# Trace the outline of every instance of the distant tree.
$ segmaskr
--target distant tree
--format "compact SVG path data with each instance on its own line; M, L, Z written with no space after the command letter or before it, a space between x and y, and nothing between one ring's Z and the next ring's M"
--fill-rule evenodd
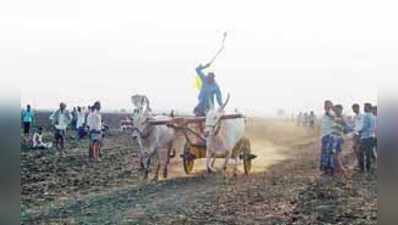
M123 108L121 109L120 110L121 113L126 113L127 111L127 110Z

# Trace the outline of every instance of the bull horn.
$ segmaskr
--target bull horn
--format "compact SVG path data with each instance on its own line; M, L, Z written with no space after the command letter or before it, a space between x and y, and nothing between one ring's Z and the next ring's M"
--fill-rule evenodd
M224 103L220 108L222 110L224 110L230 99L230 95L228 92L227 97Z
M209 98L209 109L212 110L215 108L213 103Z
M133 104L133 105L137 107L138 105L137 106L137 101L138 95L135 95L131 96L131 101Z
M147 109L148 111L152 111L150 107L150 102L147 96L144 96L144 99L147 105Z
M138 94L131 96L131 100L134 106L138 108L141 108L144 102L143 101L143 96Z

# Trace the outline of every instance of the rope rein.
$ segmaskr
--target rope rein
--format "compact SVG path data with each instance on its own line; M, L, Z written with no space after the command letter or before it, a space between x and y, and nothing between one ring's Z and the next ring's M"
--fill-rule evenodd
M190 139L189 138L187 133L191 133L203 141L205 141L205 138L201 135L195 131L190 128L186 127L177 126L173 124L167 124L168 127L171 127L177 130L182 130L185 137L187 139L189 143L192 143Z

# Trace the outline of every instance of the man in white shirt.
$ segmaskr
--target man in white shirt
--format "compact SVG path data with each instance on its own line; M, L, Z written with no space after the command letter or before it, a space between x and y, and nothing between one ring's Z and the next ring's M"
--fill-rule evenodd
M333 120L334 114L332 110L333 108L333 104L330 100L326 100L324 103L324 108L325 112L321 120L321 147L320 166L320 170L326 175L334 175L332 174L335 168L334 162L332 158L333 144L334 146L333 137L332 135L334 122Z
M55 129L54 135L56 148L63 153L65 138L66 133L66 129L70 123L72 119L72 116L68 110L66 110L66 104L64 103L60 103L60 107L58 110L51 114L50 118L51 122Z
M89 113L87 117L87 125L89 129L89 136L90 140L89 149L89 157L93 159L93 160L97 160L100 161L99 157L100 155L100 149L102 142L102 118L100 113L101 105L99 101L96 101L92 107L92 109Z
M353 135L353 150L356 157L358 164L358 168L360 164L359 158L360 138L360 130L362 129L363 123L363 115L364 114L360 113L360 105L356 103L352 105L352 109L355 115L353 119L354 119L354 123L353 130L354 130Z

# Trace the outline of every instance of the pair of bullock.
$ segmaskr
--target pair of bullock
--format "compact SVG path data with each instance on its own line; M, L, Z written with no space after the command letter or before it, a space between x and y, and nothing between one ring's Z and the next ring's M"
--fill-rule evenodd
M162 166L163 168L163 177L167 178L167 170L171 155L176 153L174 149L181 150L186 142L185 136L181 134L179 130L165 124L161 125L153 125L149 121L158 120L167 120L173 118L162 115L154 115L151 110L149 99L144 95L135 95L130 98L135 107L133 115L133 139L137 141L140 149L141 161L141 165L145 172L145 178L148 178L150 163L153 156L157 155L159 159L155 171L155 180L159 179L159 173ZM213 106L206 116L204 134L206 142L206 164L208 172L215 172L214 163L217 156L221 155L225 156L222 169L226 170L228 163L231 158L234 160L234 174L236 174L239 157L238 155L233 155L232 151L235 145L240 141L244 134L245 130L245 119L241 118L226 120L221 119L225 112L225 108L228 103L230 97L229 95L222 106L217 109Z

